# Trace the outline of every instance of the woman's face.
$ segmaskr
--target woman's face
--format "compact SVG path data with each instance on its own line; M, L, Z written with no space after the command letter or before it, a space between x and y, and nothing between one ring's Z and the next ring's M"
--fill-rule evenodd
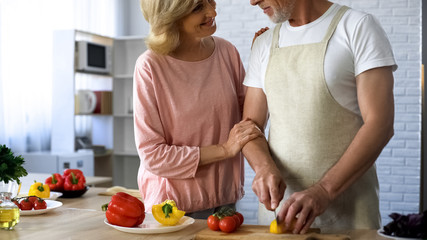
M185 17L180 21L179 28L180 34L184 37L203 38L212 35L216 30L216 25L215 18L217 14L215 9L216 7L216 2L213 0L198 0L197 4L190 14Z

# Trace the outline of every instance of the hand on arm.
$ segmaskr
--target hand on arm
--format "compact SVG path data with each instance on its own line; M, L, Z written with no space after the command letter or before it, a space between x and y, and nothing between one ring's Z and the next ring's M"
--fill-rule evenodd
M283 197L286 186L281 176L280 172L276 166L270 154L267 142L265 138L256 138L245 145L242 150L251 167L252 167L256 174L252 184L252 189L258 197L260 202L264 204L267 209L274 210L279 204ZM265 95L262 89L258 88L249 87L247 93L244 106L244 112L243 117L248 118L255 122L261 129L264 129L267 118L267 103Z
M260 129L255 124L255 123L248 119L246 119L234 125L229 134L228 141L222 144L208 146L200 148L200 159L199 166L201 166L233 157L240 152L243 146L250 141L256 138L261 137L263 138L264 136Z
M264 28L262 28L255 33L252 43L251 47L251 49L257 37L264 33L266 31L270 29L267 27Z
M371 167L385 146L389 141L393 135L394 114L393 79L392 71L391 67L382 67L369 70L360 74L356 78L358 101L364 123L347 149L339 161L329 170L328 170L320 181L305 191L294 193L284 204L279 213L279 218L289 224L294 217L298 215L298 220L293 233L305 233L313 222L315 218L325 211L331 202L339 195L343 192L359 178Z

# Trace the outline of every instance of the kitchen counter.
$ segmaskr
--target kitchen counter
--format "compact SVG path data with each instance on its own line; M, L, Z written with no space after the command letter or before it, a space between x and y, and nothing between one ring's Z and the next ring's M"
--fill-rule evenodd
M90 188L82 197L69 199L59 198L57 200L62 202L63 206L40 215L28 216L21 216L20 221L12 231L0 230L0 239L6 239L10 240L21 239L109 239L139 239L143 240L148 239L160 239L164 240L173 239L195 239L196 234L207 227L206 220L196 220L194 224L177 232L151 235L126 233L112 228L104 223L105 213L101 211L101 205L109 202L111 197L98 195L99 192L104 192L107 188ZM373 239L380 240L385 240L387 239L377 235L376 230L350 230L342 233L349 235L352 240L369 240Z

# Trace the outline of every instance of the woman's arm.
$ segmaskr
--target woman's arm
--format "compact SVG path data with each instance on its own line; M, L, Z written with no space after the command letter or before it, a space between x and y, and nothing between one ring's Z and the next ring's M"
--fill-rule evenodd
M139 58L135 71L134 78L134 118L135 140L137 150L144 168L154 174L161 177L183 179L194 177L199 166L227 159L235 156L246 142L263 135L257 128L255 124L248 120L243 121L235 125L229 134L229 138L226 142L215 145L201 147L197 146L173 145L169 144L166 139L167 131L163 125L159 110L157 99L161 94L156 93L152 80L153 76L147 63Z

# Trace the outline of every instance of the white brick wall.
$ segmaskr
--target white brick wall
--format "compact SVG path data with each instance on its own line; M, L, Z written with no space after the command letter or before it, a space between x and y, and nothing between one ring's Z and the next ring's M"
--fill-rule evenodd
M335 2L368 12L376 16L379 20L390 38L399 68L394 74L395 78L395 105L396 109L395 124L395 135L383 152L377 162L377 168L380 181L380 200L383 225L390 221L388 215L392 212L406 213L418 212L419 208L420 184L420 156L421 134L421 73L420 69L421 63L421 0L335 0ZM248 62L252 39L255 32L262 27L273 25L258 7L251 6L248 0L217 0L217 6L218 14L217 18L218 30L215 35L220 36L232 42L238 49L246 68ZM246 171L246 181L245 186L246 196L238 203L238 209L246 216L246 223L257 223L257 199L250 188L254 173L247 164Z

